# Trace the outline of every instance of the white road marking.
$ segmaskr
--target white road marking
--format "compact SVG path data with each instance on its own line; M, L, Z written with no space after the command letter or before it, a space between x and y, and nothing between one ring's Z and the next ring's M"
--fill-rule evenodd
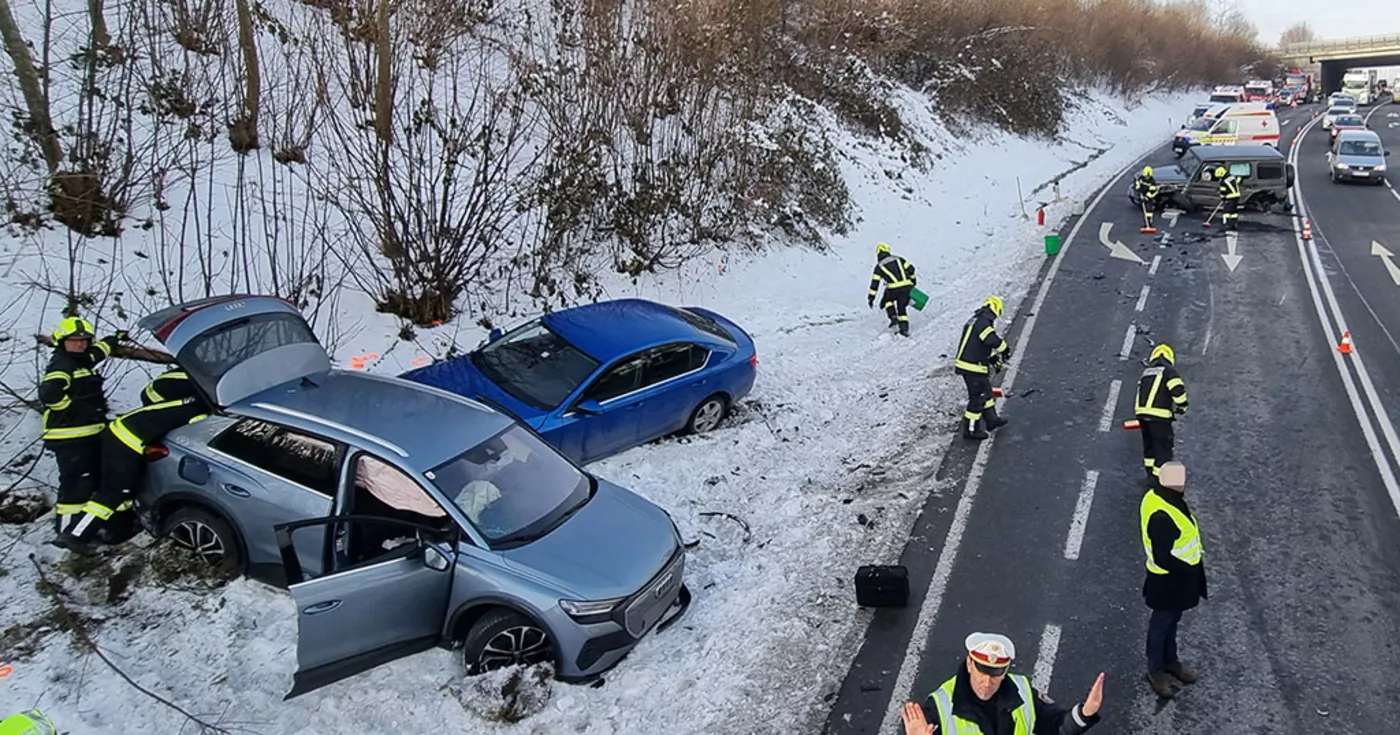
M1109 393L1102 411L1098 430L1101 432L1108 432L1112 426L1113 414L1122 386L1122 381L1116 379L1111 382Z
M1061 635L1061 628L1056 625L1047 623L1041 638L1039 648L1039 654L1034 667L1032 678L1032 686L1037 690L1043 693L1047 691L1052 675Z
M1149 294L1150 289L1150 285L1144 285L1141 290L1140 295L1135 306L1135 311L1142 312Z
M894 731L906 697L912 688L914 679L929 642L930 632L947 590L953 567L996 435L981 442L966 481L938 559L930 586L921 606L904 659L901 663L879 733ZM1089 215L1126 174L1156 150L1142 156L1112 178L1093 199L1063 241L1061 251L1049 268L1032 305L1001 387L1006 394L1010 394L1022 360L1027 353L1027 346L1050 288L1068 251Z
M1150 267L1148 273L1149 276L1153 276L1156 273L1161 261L1161 255L1155 255L1153 259Z
M1119 360L1127 360L1130 355L1134 340L1136 336L1136 324L1130 324L1127 330L1125 338L1119 354Z
M1338 344L1338 332L1349 332L1313 240L1305 242L1301 236L1300 220L1308 215L1300 186L1296 184L1290 191L1290 202L1298 216L1293 223L1296 245L1319 321L1330 345ZM1331 355L1375 463L1397 513L1400 514L1400 486L1381 446L1351 374L1341 353L1329 346L1328 351ZM1396 457L1400 459L1400 439L1396 439L1394 427L1383 404L1376 393L1368 371L1359 353L1354 351L1349 360L1355 368L1371 408L1376 413L1376 422ZM1319 290L1319 284L1327 296L1331 316L1336 323L1336 331L1328 319L1328 313ZM1290 162L1297 166L1298 152L1296 147L1290 154ZM1304 128L1304 135L1310 130L1315 121Z
M1099 474L1096 470L1088 470L1079 495L1064 549L1064 557L1068 560L1078 560L1084 537L1087 527L1087 523Z

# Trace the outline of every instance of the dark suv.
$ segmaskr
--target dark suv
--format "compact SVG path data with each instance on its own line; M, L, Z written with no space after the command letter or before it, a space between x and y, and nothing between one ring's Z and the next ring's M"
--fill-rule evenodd
M1154 167L1154 177L1165 202L1189 211L1203 208L1209 210L1219 202L1219 183L1214 174L1215 169L1223 167L1241 179L1241 207L1252 207L1262 212L1280 204L1285 211L1292 209L1288 201L1288 190L1293 185L1296 176L1294 167L1286 161L1284 154L1272 147L1261 146L1197 146L1186 151L1176 164ZM1129 183L1128 197L1135 207L1141 207L1141 199Z

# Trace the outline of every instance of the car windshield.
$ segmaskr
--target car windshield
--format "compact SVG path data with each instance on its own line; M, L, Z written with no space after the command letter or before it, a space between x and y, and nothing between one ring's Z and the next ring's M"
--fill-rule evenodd
M1179 166L1182 172L1191 172L1198 171L1202 162L1193 150L1188 150L1183 154Z
M542 321L536 320L471 353L471 360L474 366L496 385L515 398L540 409L547 410L557 407L599 366L599 362L586 354L544 325Z
M1365 125L1361 117L1352 115L1343 115L1336 118L1335 125L1340 126L1355 126L1360 127Z
M514 425L424 475L470 520L490 544L526 542L540 537L589 499L592 479L519 423Z
M1331 116L1335 117L1347 114L1352 111L1348 108L1334 107L1329 109L1327 114Z
M1193 121L1188 127L1189 130L1198 131L1207 131L1218 121L1215 119L1202 117Z
M1361 156L1378 157L1382 156L1380 143L1374 141L1352 140L1341 142L1338 152L1342 155L1352 155Z
M1239 95L1235 94L1217 94L1211 96L1210 101L1214 103L1235 103L1240 101Z

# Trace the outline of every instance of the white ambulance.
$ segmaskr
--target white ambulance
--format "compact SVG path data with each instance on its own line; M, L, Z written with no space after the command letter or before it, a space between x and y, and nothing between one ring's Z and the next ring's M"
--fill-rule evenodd
M1179 156L1191 147L1199 145L1266 145L1278 149L1280 138L1280 127L1277 115L1262 102L1217 105L1203 115L1182 128L1174 137L1172 144L1173 150Z

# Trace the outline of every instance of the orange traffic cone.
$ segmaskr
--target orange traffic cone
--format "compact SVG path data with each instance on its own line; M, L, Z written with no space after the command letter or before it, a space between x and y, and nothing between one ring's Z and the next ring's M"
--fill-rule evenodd
M1351 354L1353 351L1352 339L1351 339L1349 331L1345 331L1341 341L1337 348L1340 353L1347 354Z
M1312 235L1310 223L1310 220L1305 218L1304 223L1302 234L1302 239L1307 241L1312 239Z
M1133 420L1128 420L1123 423L1123 430L1140 430L1140 422L1135 419Z

